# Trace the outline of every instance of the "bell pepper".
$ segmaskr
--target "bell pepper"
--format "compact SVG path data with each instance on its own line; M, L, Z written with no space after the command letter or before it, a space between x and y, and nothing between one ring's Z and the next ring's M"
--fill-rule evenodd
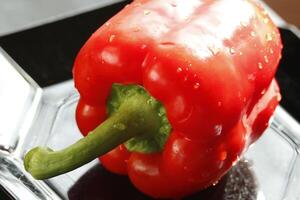
M100 156L100 160L103 166L114 173L127 174L136 188L148 195L157 198L177 198L192 194L215 183L235 164L246 149L261 136L268 125L269 120L280 100L279 89L274 77L281 55L282 46L278 30L264 9L257 2L250 0L189 0L185 1L175 0L135 0L96 31L88 40L80 51L75 61L73 72L75 84L80 96L76 112L76 119L79 128L85 137L78 142L63 150L56 151L46 148L38 147L30 151L25 158L25 169L38 179L49 178L72 170Z

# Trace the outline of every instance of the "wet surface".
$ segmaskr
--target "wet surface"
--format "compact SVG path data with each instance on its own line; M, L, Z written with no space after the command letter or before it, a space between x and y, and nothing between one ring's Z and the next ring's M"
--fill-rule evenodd
M69 191L68 194L70 200L108 200L123 199L123 198L135 200L145 200L152 199L135 190L127 176L121 176L113 174L105 170L101 165L97 165L80 178ZM228 172L226 176L221 179L218 184L184 199L185 200L207 199L212 200L257 200L258 188L254 174L251 168L251 162L242 160Z
M130 1L126 1L114 5L94 10L80 15L30 29L5 36L0 37L0 46L28 73L40 86L44 87L67 80L72 79L72 69L74 60L81 47L94 31L108 20L112 16L124 7ZM300 97L300 71L298 66L300 66L300 59L298 59L298 52L300 52L300 39L295 33L287 29L280 29L284 48L283 55L276 77L279 83L283 98L280 104L299 121L300 119L300 101L298 101Z

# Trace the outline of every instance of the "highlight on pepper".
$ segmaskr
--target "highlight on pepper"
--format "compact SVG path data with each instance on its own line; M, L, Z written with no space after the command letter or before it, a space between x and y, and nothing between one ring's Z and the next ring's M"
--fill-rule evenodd
M47 179L75 169L97 158L106 169L114 173L127 175L137 189L154 198L178 198L190 195L215 183L234 165L251 144L261 136L268 126L269 120L280 100L279 86L274 78L281 55L282 46L279 31L260 4L253 0L220 0L216 1L204 0L135 0L93 33L78 53L74 63L73 74L75 85L80 94L76 112L77 124L84 137L73 145L57 151L44 147L37 147L28 152L24 159L25 169L37 179Z

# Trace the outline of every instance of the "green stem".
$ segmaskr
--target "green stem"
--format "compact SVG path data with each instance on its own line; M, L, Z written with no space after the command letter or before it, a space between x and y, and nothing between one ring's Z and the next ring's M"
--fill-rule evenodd
M75 169L108 152L122 143L135 136L149 134L160 127L159 120L156 109L148 103L149 99L144 95L137 95L139 94L125 100L121 105L117 112L111 116L94 130L88 134L85 138L83 138L74 144L62 150L54 151L48 148L37 147L33 149L25 156L24 163L25 168L35 179L47 179L67 172Z

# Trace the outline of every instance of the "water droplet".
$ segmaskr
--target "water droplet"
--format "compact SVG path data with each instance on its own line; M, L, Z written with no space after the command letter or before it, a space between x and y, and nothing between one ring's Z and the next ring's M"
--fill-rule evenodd
M214 128L215 133L218 137L221 133L222 131L222 125L218 124L220 125L215 125Z
M160 45L168 45L172 46L176 44L173 42L161 42Z
M110 26L110 22L106 22L105 25L106 26Z
M181 67L178 67L176 71L178 72L176 73L181 73L183 71Z
M266 24L270 21L269 20L268 18L264 18L263 22Z
M269 59L265 54L264 59L266 63L269 63Z
M277 93L277 94L276 98L278 102L281 100L281 96L280 93Z
M264 95L266 91L264 88L261 92L261 95Z
M141 44L141 49L146 49L147 45L143 44L142 46Z
M171 2L170 5L173 7L177 7L177 4L175 2Z
M263 65L260 61L258 64L258 67L260 70L263 69Z
M214 46L211 46L207 48L209 49L209 50L212 54L213 55L217 55L220 51L220 49Z
M218 107L221 107L222 106L222 102L220 101L218 101Z
M184 82L186 82L188 80L188 76L185 76L184 78Z
M188 63L190 64L187 66L192 67L192 63Z
M200 85L200 83L196 82L193 87L195 88L193 89L199 89Z
M270 50L270 54L274 54L274 52L272 48Z
M266 41L268 41L268 42L273 40L272 35L271 33L267 33L265 36Z
M139 26L138 28L137 26L136 29L135 27L133 31L135 32L139 32L140 30Z
M144 15L149 15L151 12L148 10L144 10L143 14L144 12Z
M247 27L247 22L244 22L244 21L240 23L242 25L240 26Z
M212 184L214 186L216 186L218 183L218 181L217 181Z
M241 56L244 54L240 51L239 54Z
M113 40L114 40L116 36L115 35L111 35L109 38L109 42L113 42Z
M115 128L122 131L126 129L126 126L125 125L121 123L116 123L118 124L114 124L113 127L114 128Z
M226 160L227 156L227 152L225 151L224 151L220 153L220 160L222 161Z
M265 9L262 13L262 14L266 16L268 13Z
M255 35L257 34L253 31L251 31L250 35L253 37L257 36Z
M247 100L247 98L245 96L243 99L244 104Z
M255 79L255 78L254 74L249 74L248 76L248 80L254 81Z
M235 54L236 51L235 50L232 46L229 50L230 54Z
M147 100L147 104L152 104L152 102L153 102L151 98Z

